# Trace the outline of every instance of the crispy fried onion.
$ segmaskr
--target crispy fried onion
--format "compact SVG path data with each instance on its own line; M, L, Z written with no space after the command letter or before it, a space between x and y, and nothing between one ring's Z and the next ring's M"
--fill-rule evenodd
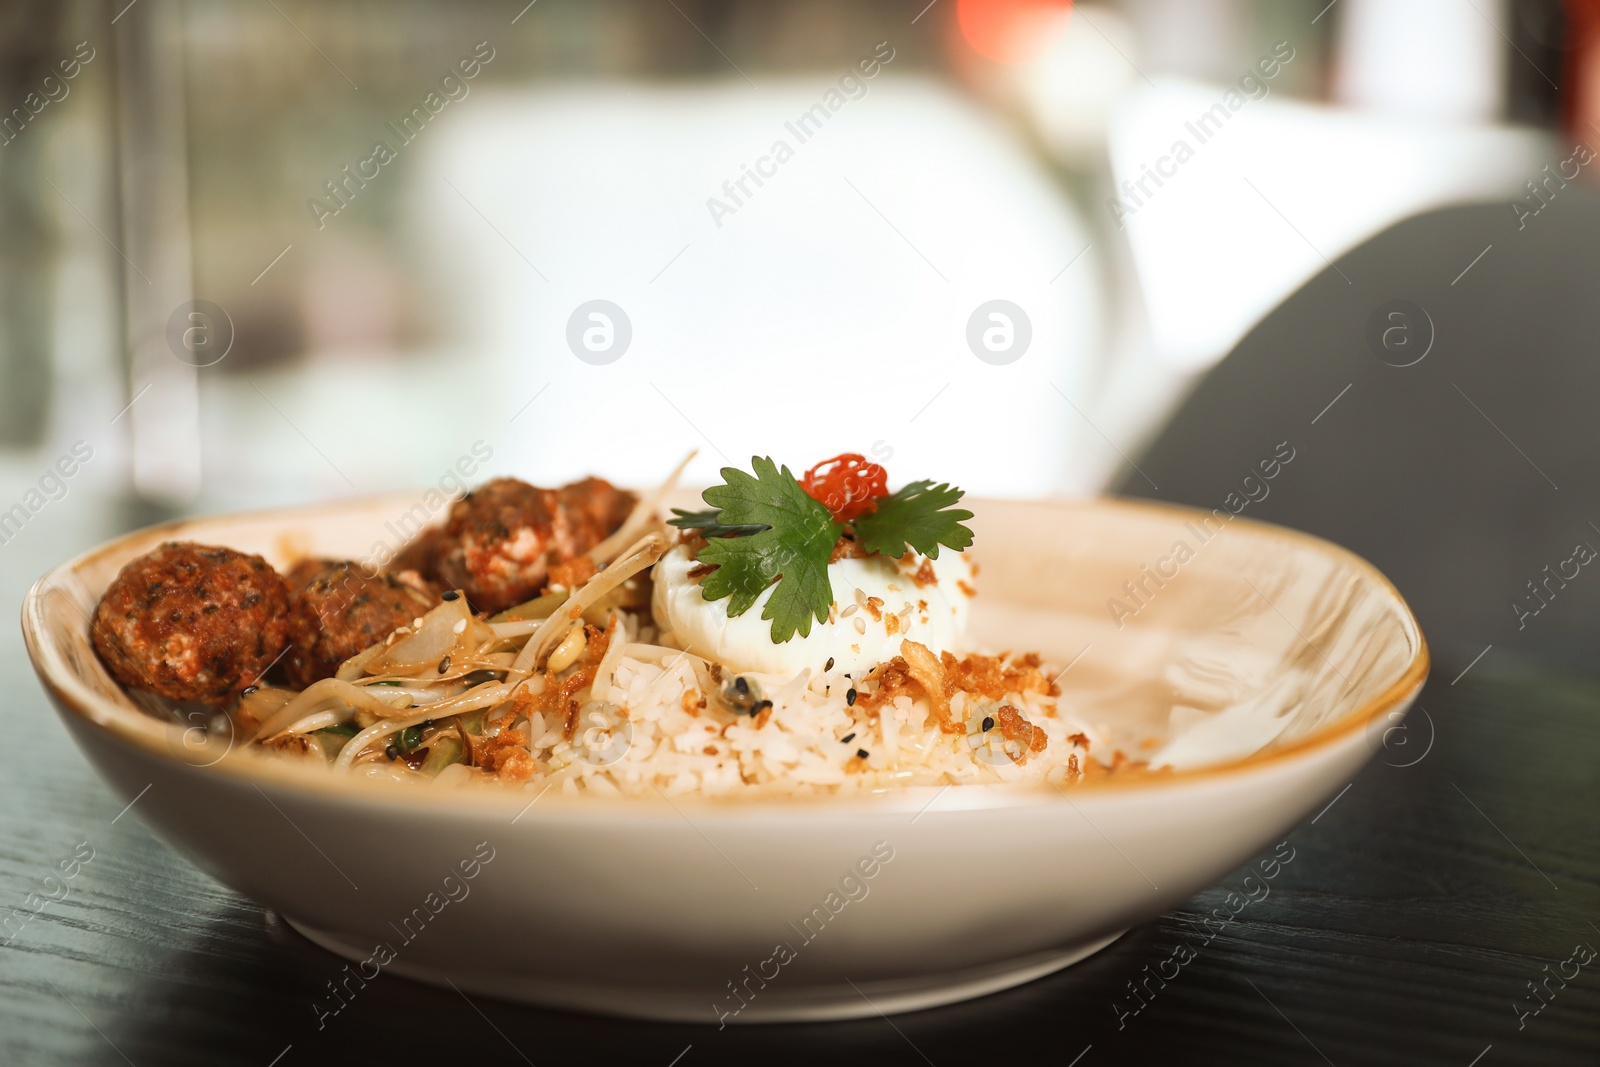
M927 646L906 638L901 644L900 651L908 675L923 689L931 709L940 723L941 730L945 732L962 732L962 725L952 720L949 696L946 690L944 672L940 661Z

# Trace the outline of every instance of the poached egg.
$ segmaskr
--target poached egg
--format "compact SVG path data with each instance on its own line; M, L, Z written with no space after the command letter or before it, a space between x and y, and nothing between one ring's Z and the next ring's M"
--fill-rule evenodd
M744 614L728 617L729 598L705 601L699 579L688 576L696 564L687 545L677 545L654 566L652 608L655 620L681 647L738 673L796 674L803 669L855 673L869 669L898 655L901 643L909 637L935 652L955 651L965 630L973 581L971 565L960 552L947 551L934 561L909 552L901 561L881 556L841 559L827 566L833 601L827 621L813 621L809 635L796 634L779 645L771 640L771 621L760 617L774 590L768 587ZM923 566L932 571L935 580L919 584L916 576Z

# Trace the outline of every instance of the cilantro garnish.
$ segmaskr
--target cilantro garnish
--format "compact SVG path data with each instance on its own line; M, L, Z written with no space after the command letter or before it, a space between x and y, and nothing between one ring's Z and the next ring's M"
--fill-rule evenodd
M795 632L808 637L813 619L826 620L833 599L827 569L832 550L842 531L825 506L806 494L786 466L780 470L769 457L752 459L755 476L731 467L721 470L726 484L705 490L704 500L718 509L718 523L724 527L759 525L767 527L760 532L739 537L711 539L698 555L701 562L718 566L702 580L702 595L707 601L730 597L729 617L745 613L770 584L778 583L762 612L762 618L772 621L771 636L774 643L786 642Z
M910 483L892 494L878 499L876 510L855 520L855 529L863 549L897 558L905 554L908 545L917 552L932 559L937 559L941 543L960 552L973 543L973 533L961 521L974 517L971 511L949 508L964 495L961 489L925 480Z
M719 512L715 508L694 512L673 508L673 518L667 520L669 524L683 530L698 530L706 539L735 536L744 536L762 532L770 527L762 524L740 525L726 526L718 521Z
M716 567L702 578L702 597L710 602L728 597L730 618L744 614L769 587L776 585L760 616L771 622L771 641L782 644L796 633L808 637L813 620L826 621L834 599L827 570L836 543L848 530L868 552L899 559L911 550L935 559L941 545L960 551L971 545L974 534L961 523L973 513L950 507L963 496L960 488L920 480L876 499L874 510L840 522L825 504L812 497L790 471L768 458L752 457L753 475L732 467L722 468L724 484L707 489L702 496L712 508L694 513L675 508L672 526L700 531L709 542L699 550L698 561Z

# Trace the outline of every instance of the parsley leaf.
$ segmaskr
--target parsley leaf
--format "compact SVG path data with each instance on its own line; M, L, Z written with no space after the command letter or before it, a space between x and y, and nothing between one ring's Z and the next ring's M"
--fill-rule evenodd
M960 521L974 517L971 511L949 508L963 496L963 490L947 485L924 480L907 484L894 493L879 499L875 510L854 520L854 525L862 546L867 551L898 558L906 553L908 545L920 554L937 559L941 543L960 552L973 543L973 532Z
M769 458L753 457L754 476L729 466L721 471L725 484L704 490L704 500L718 510L717 523L724 528L762 526L762 531L743 536L711 538L698 554L699 562L718 566L702 580L702 597L709 601L730 597L728 613L731 618L745 613L768 587L777 583L760 617L771 621L771 640L781 644L797 633L808 637L813 619L826 621L833 600L828 570L829 559L841 530L824 505L808 495L786 467L781 469Z
M726 526L718 521L719 511L714 508L696 512L690 512L683 509L673 508L674 518L667 520L670 525L686 530L698 530L702 536L708 539L722 537L751 535L769 529L768 525L760 524Z

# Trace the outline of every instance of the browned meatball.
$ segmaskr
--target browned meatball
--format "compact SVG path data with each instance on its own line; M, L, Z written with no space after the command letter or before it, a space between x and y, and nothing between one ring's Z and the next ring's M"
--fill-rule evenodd
M347 564L353 565L363 572L377 569L365 563L314 557L303 557L297 561L283 574L291 593L291 600L313 580L331 568ZM438 590L434 583L425 577L427 569L417 566L414 560L404 561L398 557L382 570L392 575L401 583L416 589L437 601Z
M413 571L421 575L428 575L434 572L436 547L443 532L443 527L435 525L424 528L402 547L389 563L386 569L395 572Z
M637 502L636 494L618 489L603 479L590 477L566 486L558 491L565 506L584 516L588 522L604 530L597 542L616 530L625 521Z
M332 677L346 659L386 638L397 627L408 624L440 602L439 592L410 573L403 576L388 574L368 575L359 563L327 561L294 595L289 620L290 651L283 663L290 684L302 689L323 678Z
M335 562L327 559L314 557L304 557L293 563L283 575L292 596L306 585L309 581Z
M122 684L176 700L224 704L245 687L255 684L286 648L289 591L282 577L260 556L186 542L168 542L124 567L101 598L91 626L92 643L114 677Z
M635 496L592 477L559 489L541 489L515 479L494 479L455 503L435 552L435 577L441 582L463 590L477 609L493 613L537 596L548 583L550 566L582 556L618 527L635 504Z

